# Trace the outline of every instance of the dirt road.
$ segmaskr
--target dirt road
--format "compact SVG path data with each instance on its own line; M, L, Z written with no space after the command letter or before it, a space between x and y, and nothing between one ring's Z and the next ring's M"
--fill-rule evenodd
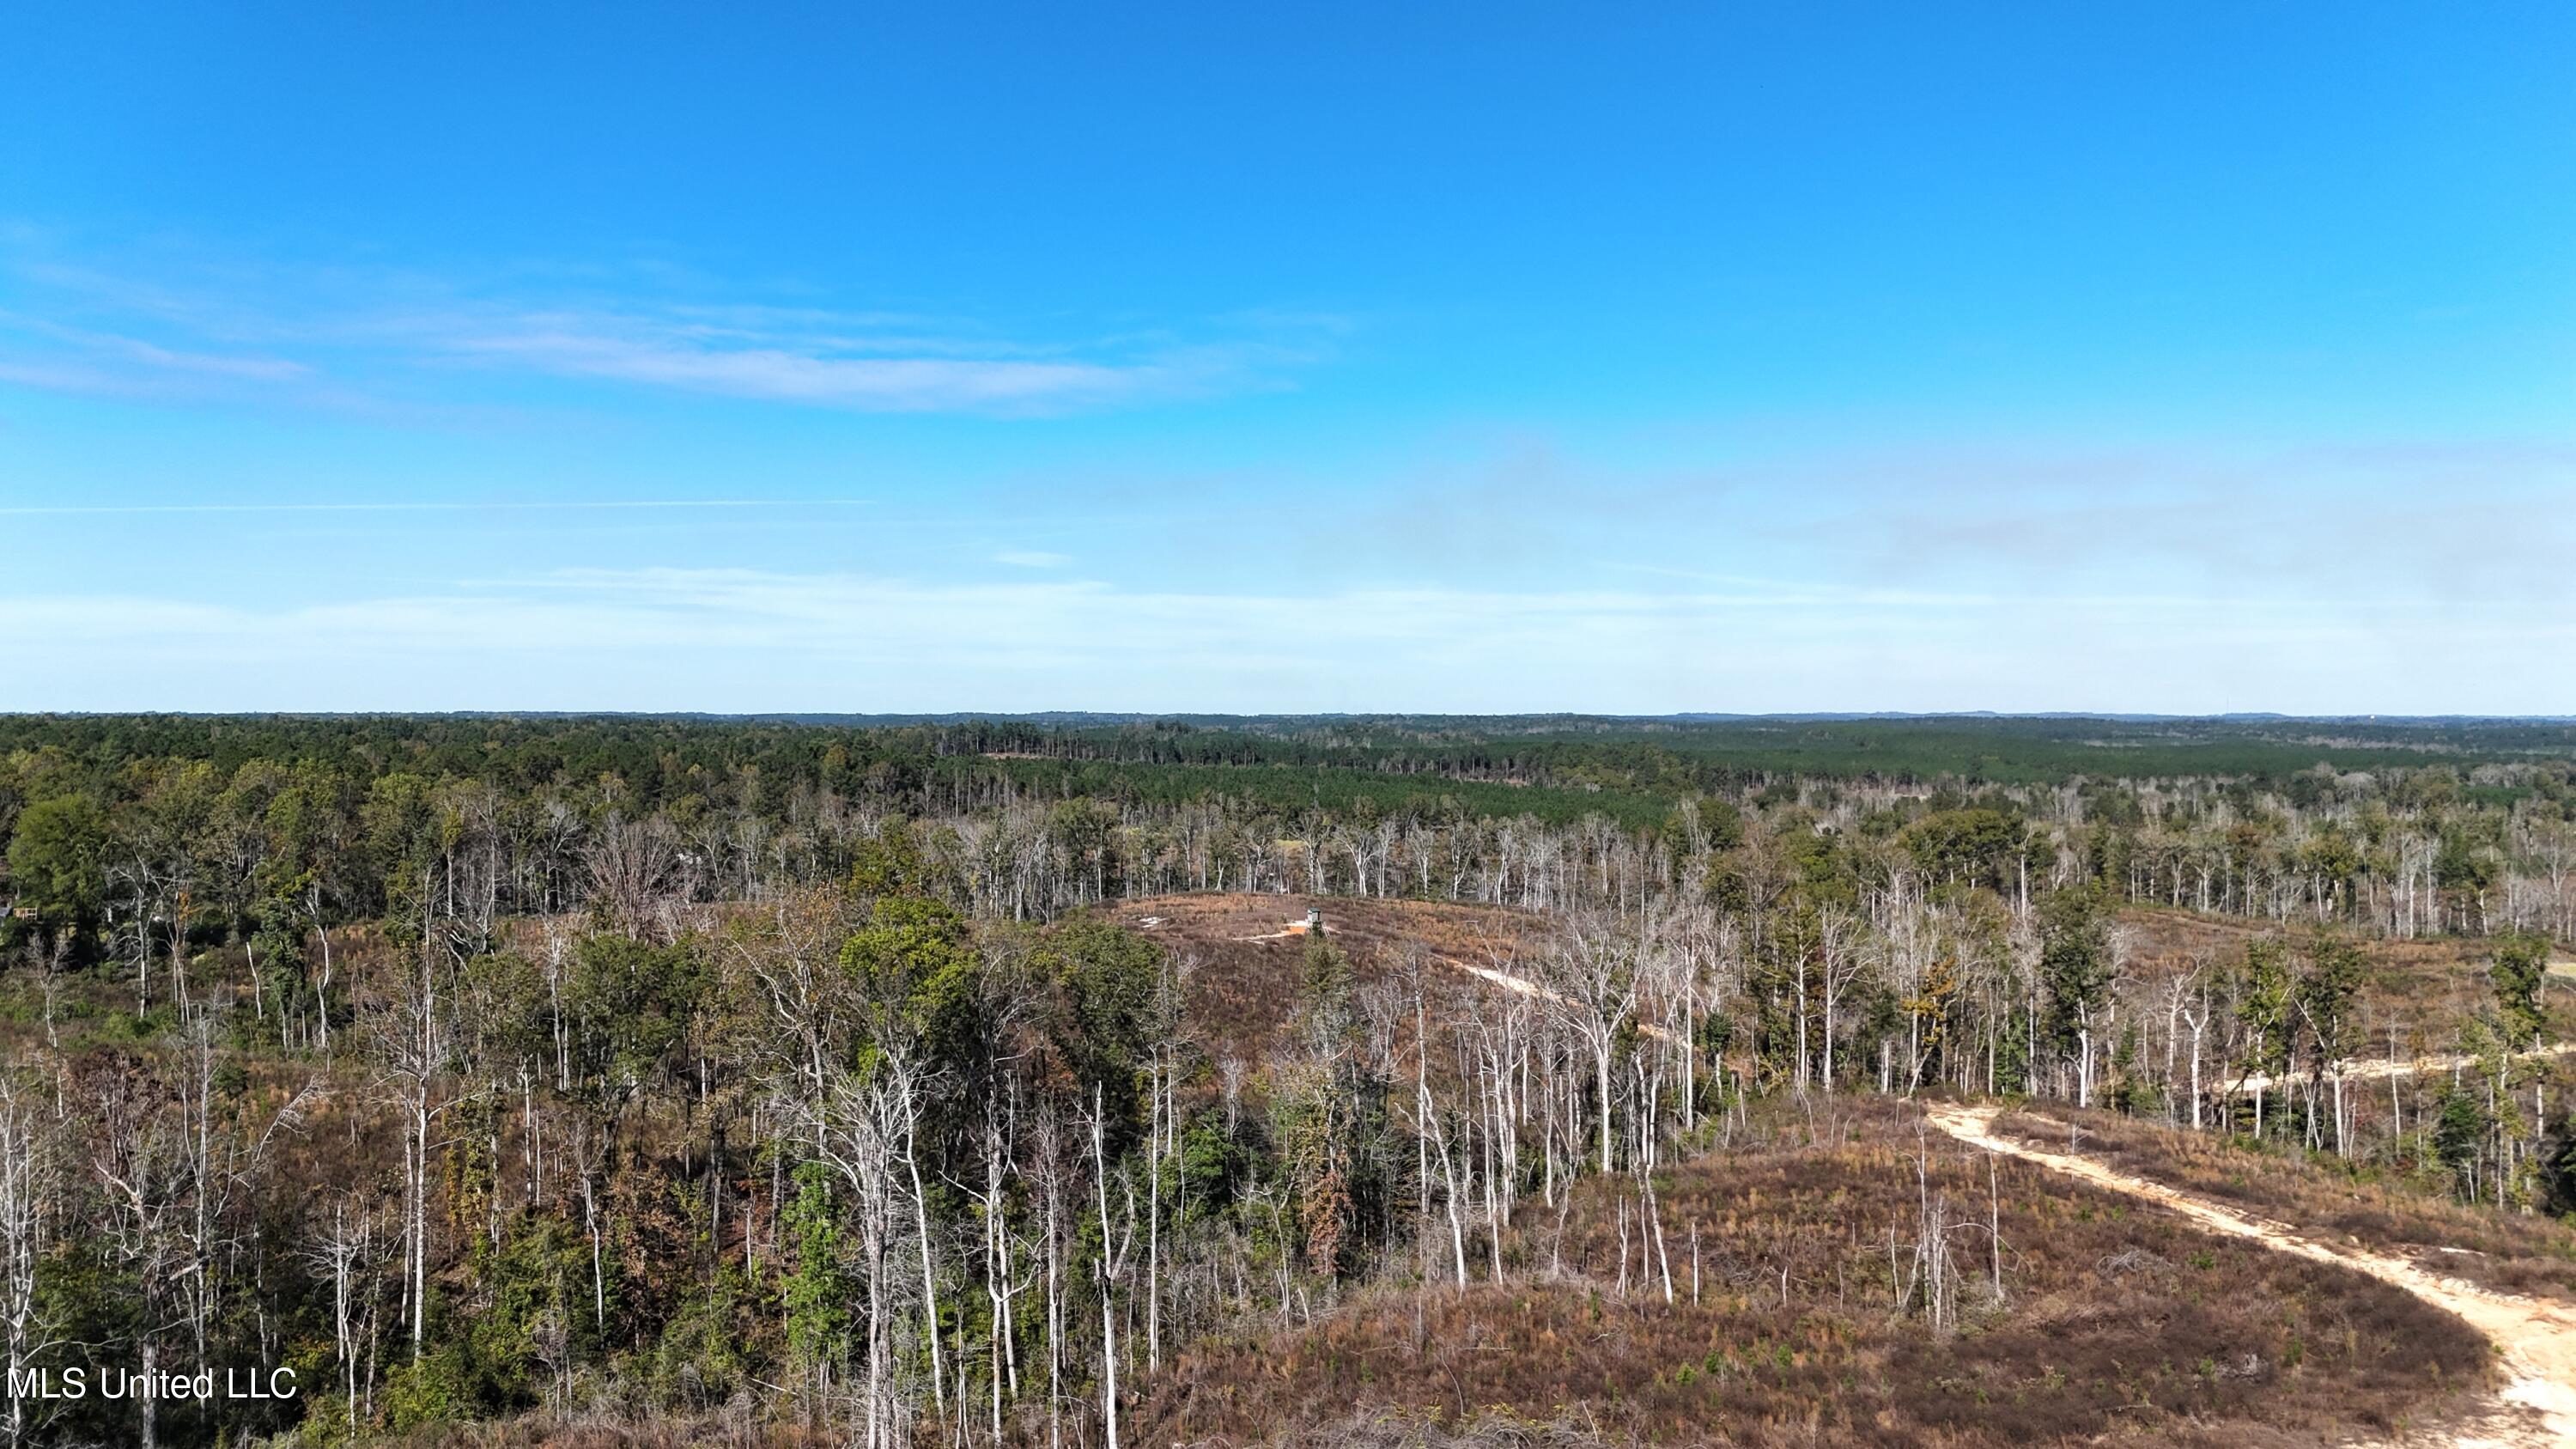
M2253 1239L2278 1250L2346 1266L2379 1279L2459 1316L2495 1344L2509 1379L2501 1391L2461 1423L2399 1440L2392 1449L2532 1449L2576 1444L2576 1309L2490 1290L2425 1271L2406 1259L2351 1246L2329 1244L2288 1227L2087 1159L1996 1136L1990 1129L2001 1108L1935 1103L1925 1106L1930 1123L1966 1143L2029 1161L2109 1190L2159 1204L2211 1230ZM1530 980L1448 957L1442 962L1516 993L1565 1004L1566 998ZM2528 1055L2555 1055L2576 1048L2567 1046Z
M1545 1001L1562 1008L1590 1011L1570 998L1528 979L1452 957L1434 953L1431 959L1517 994ZM1643 1035L1666 1041L1679 1041L1679 1034L1654 1023L1638 1022L1638 1030Z
M2478 1058L2457 1054L2445 1054L2408 1061L2355 1060L2344 1067L2340 1075L2347 1084L2368 1080L2383 1080L2389 1077L2450 1072L2478 1064ZM2514 1054L2512 1059L2517 1062L2550 1060L2576 1054L2576 1043L2563 1043ZM2242 1092L2272 1089L2280 1084L2268 1074L2252 1074L2233 1084L2233 1090ZM2221 1090L2227 1089L2227 1084L2220 1083Z
M2576 1309L2496 1292L2426 1272L2406 1259L2346 1245L2336 1245L2166 1185L2119 1172L2100 1163L1997 1136L1991 1129L2000 1108L1934 1104L1926 1108L1931 1123L1965 1143L2032 1162L2103 1188L2156 1203L2216 1232L2255 1239L2278 1250L2351 1267L2409 1292L2462 1318L2496 1344L2510 1379L2495 1401L2469 1423L2429 1437L2411 1436L2402 1444L2441 1444L2463 1449L2523 1449L2527 1446L2576 1444Z

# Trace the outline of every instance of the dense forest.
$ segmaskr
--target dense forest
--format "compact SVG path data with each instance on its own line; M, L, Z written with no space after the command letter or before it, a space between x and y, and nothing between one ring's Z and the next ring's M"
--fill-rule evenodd
M2566 1196L2547 963L2576 927L2576 728L2474 721L1105 719L839 721L646 718L25 716L0 719L0 1332L12 1376L82 1363L291 1365L299 1395L249 1404L10 1398L6 1442L202 1444L281 1434L311 1444L587 1415L745 1441L1117 1444L1138 1393L1184 1344L1251 1322L1312 1318L1368 1283L1494 1281L1537 1270L1525 1231L1586 1179L1625 1181L1673 1293L1657 1171L1770 1096L1941 1091L2056 1098L2386 1165L2503 1212L2553 1209ZM1254 1044L1219 1015L1221 955L1121 919L1124 906L1195 892L1479 910L1478 957L1430 932L1379 951L1303 937L1279 1024ZM2386 973L2398 947L2474 964L2474 1001L2433 1000ZM2436 1082L2348 1091L2366 1058L2457 1056ZM2213 922L2206 950L2154 957L2140 921Z

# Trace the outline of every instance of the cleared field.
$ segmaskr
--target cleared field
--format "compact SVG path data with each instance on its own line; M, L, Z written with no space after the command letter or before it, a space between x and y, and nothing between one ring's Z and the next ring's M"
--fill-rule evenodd
M1523 911L1435 902L1244 893L1170 895L1123 904L1108 917L1143 934L1193 966L1189 980L1191 1019L1220 1049L1246 1061L1258 1060L1296 1002L1302 962L1311 938L1288 928L1316 909L1322 913L1325 941L1348 954L1365 976L1381 977L1421 963L1426 994L1438 1001L1479 987L1450 961L1481 963L1526 944L1547 926L1541 918Z

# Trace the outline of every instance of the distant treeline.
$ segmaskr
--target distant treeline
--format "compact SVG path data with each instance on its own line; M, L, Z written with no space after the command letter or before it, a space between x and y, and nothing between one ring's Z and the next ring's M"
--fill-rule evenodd
M0 719L0 944L149 960L271 929L376 918L437 893L480 921L646 895L664 901L750 900L839 879L886 819L906 819L960 909L1025 921L1112 897L1209 888L1416 896L1538 908L1629 904L1695 877L1714 891L1737 874L1714 863L1746 833L1846 836L1878 880L1957 877L1955 840L1986 841L1975 876L2014 895L2089 878L2124 898L2262 916L2348 920L2395 935L2524 928L2569 935L2576 764L2536 750L2554 725L2394 726L2363 742L2294 744L2305 723L1898 720L1647 725L1468 740L1424 722L1304 721L1222 732L1179 722L1073 727L1023 720L918 723L871 728L631 717L19 717ZM1779 757L1810 748L1826 769L1756 767L1721 744L1769 733ZM2074 757L2126 772L2001 779ZM1937 772L1931 762L1973 750L1997 769Z
M800 780L847 791L858 777L920 781L938 759L1031 757L1108 765L1314 768L1662 796L1722 793L1787 774L1898 783L2039 784L2086 778L2222 778L2277 782L2322 766L2338 773L2576 761L2576 724L2544 721L2144 720L2077 717L1643 720L1567 716L1191 717L1106 724L1064 715L835 726L786 720L629 715L26 715L0 716L0 757L40 751L97 770L138 758L204 759L227 771L249 760L323 764L362 775L400 771L481 778L515 789L613 774L650 802L687 793L692 777L756 767L788 788Z

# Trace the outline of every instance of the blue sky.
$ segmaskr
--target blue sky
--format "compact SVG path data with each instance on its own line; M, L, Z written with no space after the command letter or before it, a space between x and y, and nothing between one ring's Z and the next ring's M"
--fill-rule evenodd
M1582 710L2024 709L2576 713L2576 12L2561 6L837 7L78 5L19 6L0 80L0 709Z

